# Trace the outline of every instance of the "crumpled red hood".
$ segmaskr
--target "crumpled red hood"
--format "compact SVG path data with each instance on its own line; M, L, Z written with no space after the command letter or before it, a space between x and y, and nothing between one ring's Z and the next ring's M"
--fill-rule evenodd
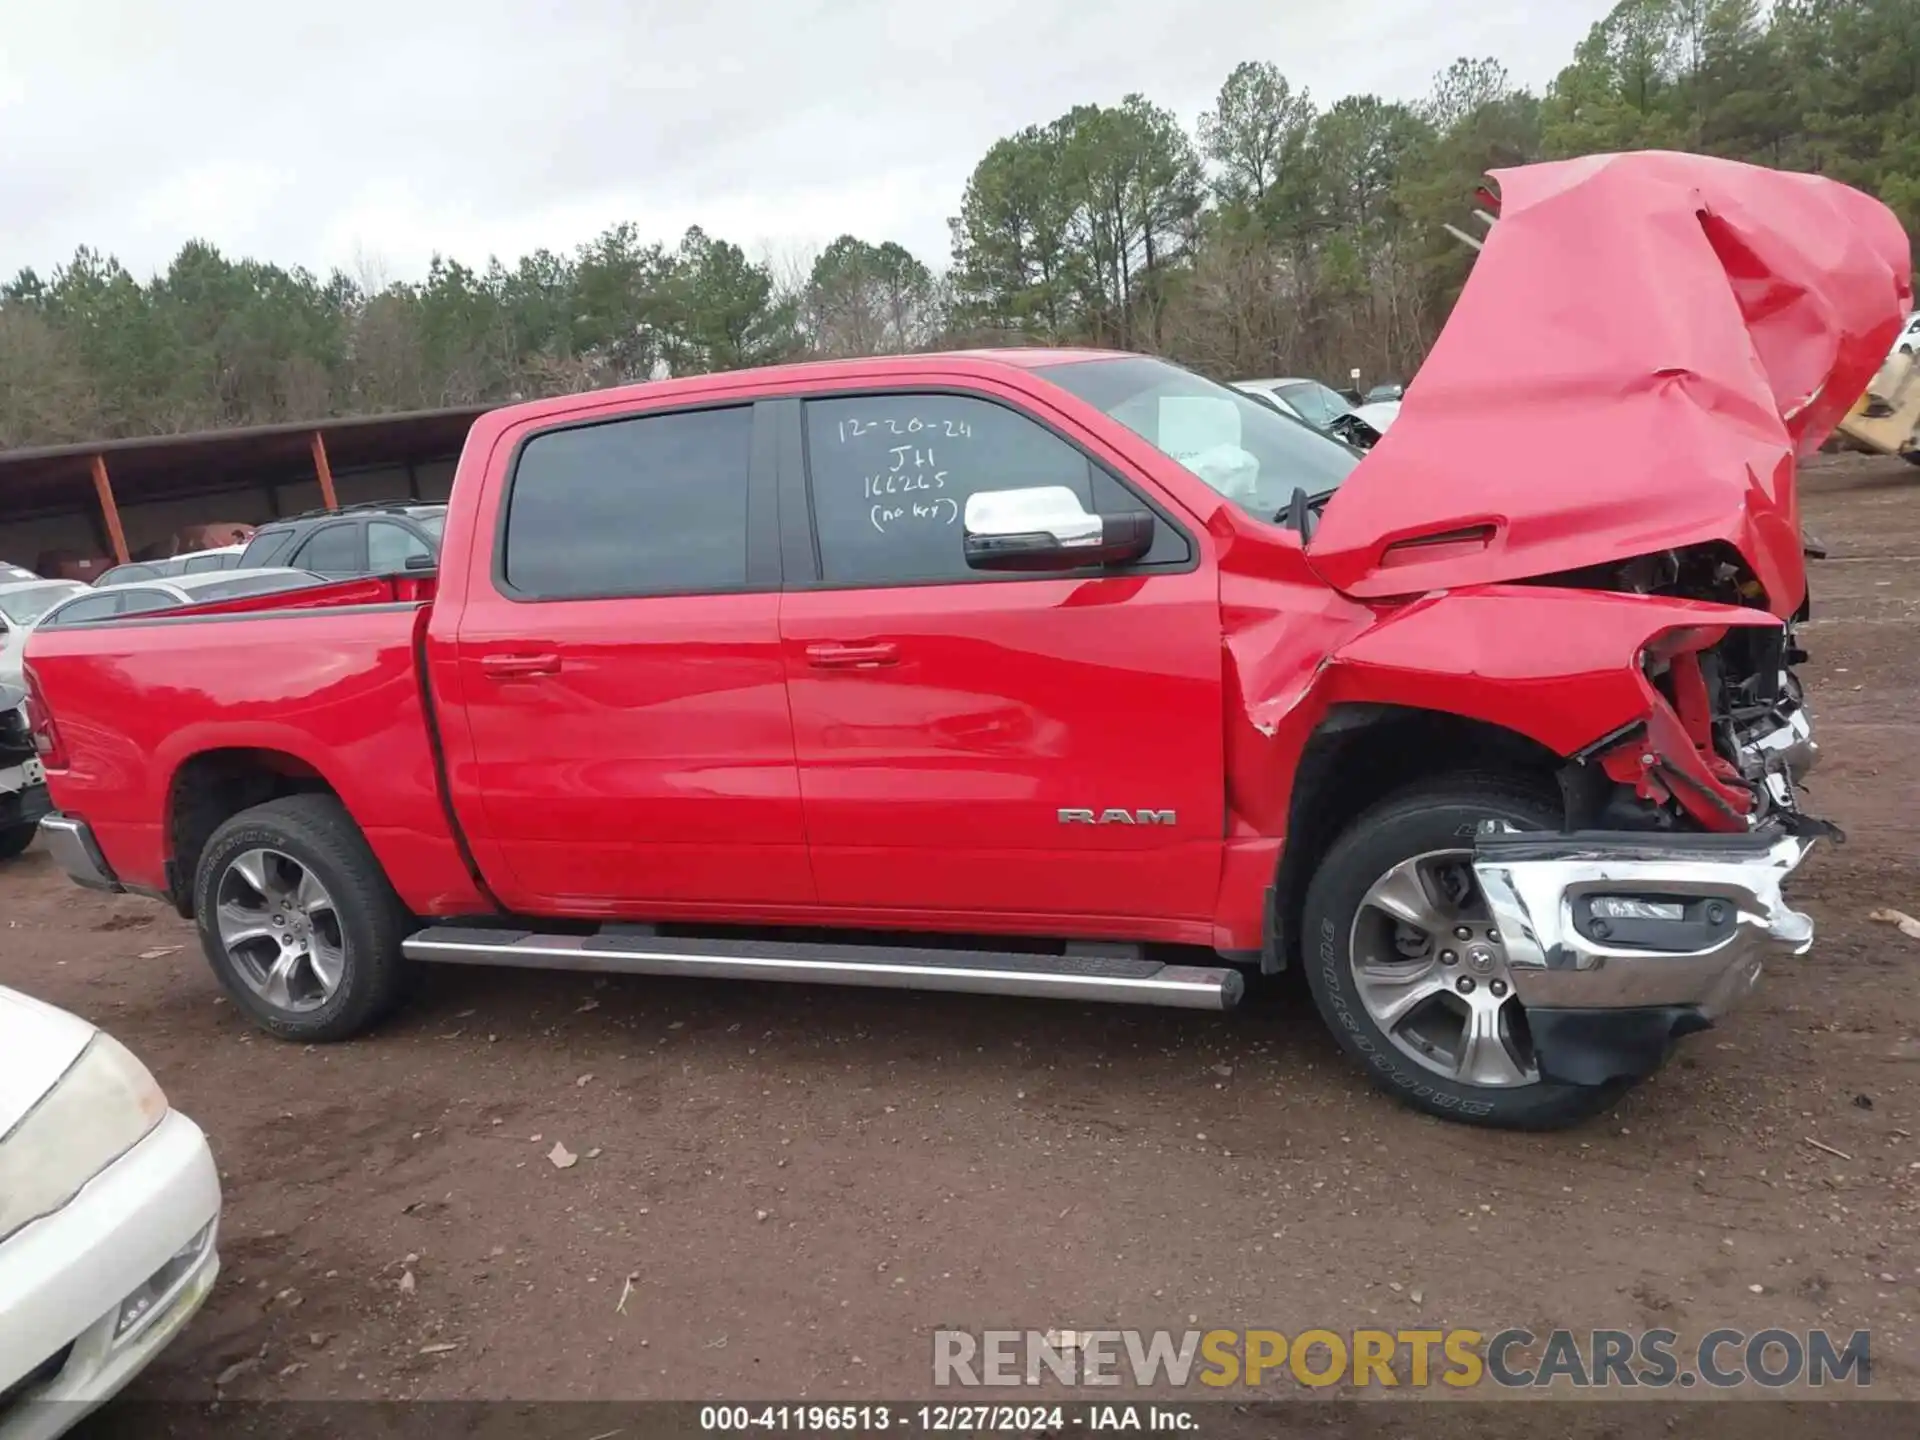
M1551 574L1690 544L1726 540L1745 555L1776 614L1791 615L1805 594L1794 464L1829 436L1883 361L1913 297L1909 239L1883 204L1837 182L1697 156L1651 151L1495 171L1502 209L1456 308L1389 430L1328 503L1307 553L1327 582L1357 597L1381 597Z

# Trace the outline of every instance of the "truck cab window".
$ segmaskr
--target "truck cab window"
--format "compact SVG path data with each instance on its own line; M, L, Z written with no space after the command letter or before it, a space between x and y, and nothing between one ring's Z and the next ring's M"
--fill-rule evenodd
M1359 463L1360 453L1252 398L1162 360L1131 356L1042 366L1036 373L1129 428L1228 500L1265 522L1284 515L1296 487L1316 502L1331 495Z
M739 406L629 418L537 434L522 446L505 501L503 575L507 587L529 598L554 599L711 592L742 588L747 582L748 498L752 428L752 408Z
M964 560L962 518L968 498L976 492L1042 486L1067 486L1095 513L1140 508L1141 502L1070 444L1018 411L983 399L944 393L903 393L809 402L806 413L808 471L823 577L827 584L877 585L982 579ZM1167 550L1157 546L1149 562L1186 560L1186 541L1170 527L1163 527Z

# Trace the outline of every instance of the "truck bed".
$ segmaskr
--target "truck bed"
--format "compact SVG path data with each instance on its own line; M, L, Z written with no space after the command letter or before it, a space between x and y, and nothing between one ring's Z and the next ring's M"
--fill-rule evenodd
M180 853L194 849L187 795L221 783L221 757L256 748L292 758L278 764L294 785L317 778L333 788L355 815L390 876L405 877L403 898L415 909L484 908L452 833L437 781L436 745L419 660L421 636L431 610L432 576L356 580L37 633L29 640L26 661L37 709L53 716L59 754L47 768L57 805L89 822L106 861L123 887L180 898L193 882ZM199 756L216 726L222 751Z

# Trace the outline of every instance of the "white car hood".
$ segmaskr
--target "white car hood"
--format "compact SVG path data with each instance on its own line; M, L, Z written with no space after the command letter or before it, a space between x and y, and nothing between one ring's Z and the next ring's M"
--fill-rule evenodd
M5 987L0 987L0 1055L6 1058L0 1066L0 1139L5 1137L76 1061L96 1033L95 1027L77 1017Z
M1384 434L1397 417L1401 407L1401 401L1381 401L1361 405L1354 413L1379 433Z

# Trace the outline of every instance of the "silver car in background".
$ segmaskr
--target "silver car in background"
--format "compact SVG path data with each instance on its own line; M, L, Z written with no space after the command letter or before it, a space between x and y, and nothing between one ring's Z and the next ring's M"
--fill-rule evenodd
M285 568L217 571L111 585L81 586L78 593L49 608L36 623L35 629L89 623L159 612L180 607L302 588L324 583L321 577L307 571Z

